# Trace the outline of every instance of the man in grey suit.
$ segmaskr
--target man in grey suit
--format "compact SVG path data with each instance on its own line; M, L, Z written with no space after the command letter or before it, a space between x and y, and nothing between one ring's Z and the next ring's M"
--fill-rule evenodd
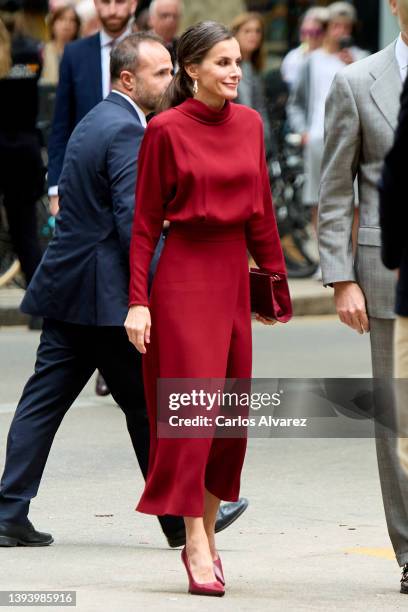
M399 99L408 64L408 21L404 7L406 0L388 0L392 11L399 18L401 33L397 40L380 52L345 68L336 76L326 103L325 142L319 203L319 245L323 283L334 287L334 299L340 320L361 334L370 331L373 374L374 378L389 378L393 376L393 339L395 284L395 275L384 267L381 260L378 185L385 156L393 143L399 108ZM385 434L377 423L376 432L376 447L383 499L389 533L399 565L403 568L401 592L408 593L408 517L405 509L408 505L408 480L402 472L395 452L395 440ZM352 233L355 202L354 179L358 177L359 207L359 224L356 256L354 259ZM392 416L393 408L391 401L387 407Z

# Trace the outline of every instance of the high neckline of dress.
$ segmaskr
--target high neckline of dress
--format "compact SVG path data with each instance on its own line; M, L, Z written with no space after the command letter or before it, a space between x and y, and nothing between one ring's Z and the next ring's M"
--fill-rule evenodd
M215 125L224 123L229 119L232 113L231 104L227 99L221 110L215 110L199 100L192 98L187 98L184 102L176 107L176 109L191 117L196 120L206 124Z

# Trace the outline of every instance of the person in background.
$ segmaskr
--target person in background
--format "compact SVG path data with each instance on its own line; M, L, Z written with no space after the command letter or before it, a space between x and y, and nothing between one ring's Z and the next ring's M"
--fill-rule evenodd
M325 29L322 47L310 53L300 69L299 76L293 87L287 108L289 123L292 130L302 136L304 151L305 182L303 196L303 205L311 207L311 216L313 227L317 228L317 211L318 199L324 143L324 128L325 104L331 85L336 74L347 65L366 56L365 52L352 45L351 36L357 17L355 8L347 2L336 2L328 7L326 24L321 24Z
M267 157L271 152L271 142L270 125L266 107L264 88L262 80L261 73L265 66L266 57L264 45L265 29L264 22L262 16L255 12L247 12L239 14L232 22L231 30L239 44L242 58L241 68L242 72L242 78L238 90L238 95L236 102L243 104L258 111L262 118L264 125L264 130L266 151Z
M303 63L308 54L322 46L325 29L325 26L328 20L328 13L326 8L320 7L312 7L303 15L300 26L300 45L287 53L282 62L281 67L281 73L284 80L291 89L298 78L300 70Z
M149 18L151 27L154 33L162 38L166 47L170 53L174 67L176 67L177 49L177 35L180 25L182 15L183 7L181 0L153 0L149 8Z
M68 5L57 9L50 14L49 21L50 41L45 44L43 52L43 67L41 83L52 84L57 85L59 78L59 67L66 44L78 38L80 33L81 23L80 19L74 8Z
M41 154L41 140L36 126L38 111L38 82L41 72L41 60L40 43L25 35L20 28L20 5L12 0L0 0L0 18L5 19L1 23L1 40L0 59L1 67L0 90L1 109L0 116L0 194L6 212L11 239L28 286L42 257L42 252L37 232L36 202L43 192L45 175ZM30 329L37 329L40 322L33 318L29 323Z

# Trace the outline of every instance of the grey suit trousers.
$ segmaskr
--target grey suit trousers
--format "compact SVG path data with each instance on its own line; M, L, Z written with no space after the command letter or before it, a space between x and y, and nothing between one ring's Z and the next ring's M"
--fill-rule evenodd
M383 501L389 535L400 567L408 562L408 479L401 467L397 452L397 438L378 422L376 422L376 445L377 457ZM375 318L371 317L370 322L370 331L373 377L381 379L393 377L393 346L394 320ZM387 400L387 406L392 413L389 419L395 419L395 412L392 389L390 384L390 396Z

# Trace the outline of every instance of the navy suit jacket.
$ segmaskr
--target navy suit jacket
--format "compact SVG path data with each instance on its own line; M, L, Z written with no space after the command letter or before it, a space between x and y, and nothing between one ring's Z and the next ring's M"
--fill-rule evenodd
M400 114L393 147L386 158L380 185L380 219L382 242L381 254L384 265L390 269L400 268L399 280L397 286L396 313L402 316L408 316L408 211L407 168L408 136L408 77L402 91Z
M135 200L135 187L137 172L137 158L144 131L136 111L129 102L118 94L113 93L91 110L74 130L67 147L64 164L59 183L60 209L56 223L56 232L27 290L21 308L26 313L78 324L97 326L122 326L128 310L129 251Z
M102 100L102 79L100 33L95 35L78 40L66 45L60 67L60 74L57 90L54 117L49 142L48 154L49 158L48 171L48 186L58 185L67 144L73 130L79 121L95 106Z

